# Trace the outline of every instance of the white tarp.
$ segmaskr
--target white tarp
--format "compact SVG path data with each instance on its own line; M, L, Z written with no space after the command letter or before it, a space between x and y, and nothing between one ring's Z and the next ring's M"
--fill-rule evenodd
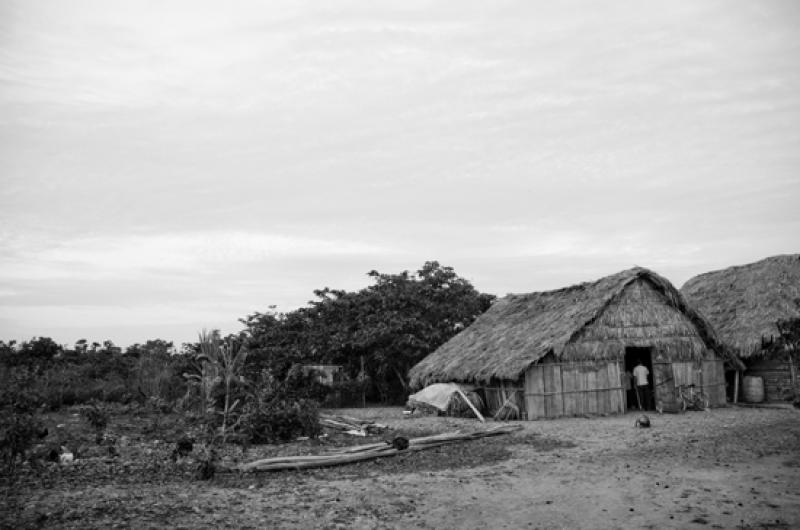
M452 396L459 389L465 393L470 392L476 388L475 386L462 384L448 383L437 383L428 386L413 395L409 396L409 401L413 404L414 401L430 405L441 411L445 412Z

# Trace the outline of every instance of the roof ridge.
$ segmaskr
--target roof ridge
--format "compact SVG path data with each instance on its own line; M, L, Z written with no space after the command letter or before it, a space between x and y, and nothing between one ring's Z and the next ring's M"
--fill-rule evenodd
M754 266L762 265L766 263L785 261L790 261L795 259L800 260L800 253L794 254L782 254L771 256L752 262L743 264L739 264L700 273L687 280L681 288L682 289L691 282L699 278L724 272L731 272L736 270L756 268Z

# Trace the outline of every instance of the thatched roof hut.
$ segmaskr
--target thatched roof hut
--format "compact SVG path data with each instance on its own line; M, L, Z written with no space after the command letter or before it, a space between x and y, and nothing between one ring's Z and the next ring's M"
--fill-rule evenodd
M707 349L722 352L714 331L708 321L687 304L683 297L668 280L645 268L636 267L598 280L552 291L507 296L497 302L470 326L412 368L409 374L412 386L418 387L435 382L457 381L488 384L492 379L515 380L531 365L551 353L560 361L583 361L616 360L620 355L620 328L636 329L638 340L626 337L625 342L653 346L676 360L687 361L701 359ZM669 324L669 330L659 324L664 309L655 304L637 305L629 304L614 312L615 322L600 326L591 326L605 310L616 301L629 285L640 280L647 282L662 298L664 303L687 317ZM589 338L585 332L592 327Z
M780 333L776 324L779 320L800 318L800 254L775 256L750 264L732 267L699 275L689 280L681 290L685 297L712 322L728 352L743 360L746 366L744 384L742 388L746 401L781 400L800 392L800 380L795 360L784 352L770 347Z
M722 346L709 322L688 304L682 295L669 281L647 269L637 267L595 281L553 291L508 296L498 301L471 325L413 367L409 374L412 387L441 382L462 382L482 385L490 411L500 412L510 405L523 417L530 419L575 415L620 413L627 410L629 401L623 375L641 361L650 371L649 388L655 393L651 407L665 409L675 406L675 385L695 384L711 395L713 405L725 404L725 387Z
M681 293L712 323L722 341L734 354L743 359L764 354L763 344L770 342L779 335L776 323L779 319L800 318L800 254L774 256L754 263L701 274L687 281L681 289Z

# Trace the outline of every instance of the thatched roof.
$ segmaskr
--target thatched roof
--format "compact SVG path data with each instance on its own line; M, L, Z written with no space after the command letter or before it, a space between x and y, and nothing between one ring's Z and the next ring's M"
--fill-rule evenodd
M566 348L579 333L601 315L604 309L618 298L628 285L641 279L650 283L664 301L685 315L694 325L692 332L708 348L721 352L721 346L708 322L688 305L675 287L666 279L647 269L637 267L595 281L553 291L508 296L498 301L471 325L412 368L409 374L412 386L417 387L435 382L455 381L485 383L493 379L516 380L532 364L551 352L562 361L592 360L606 357L598 355L587 359L585 350ZM654 345L667 340L655 325L653 329L643 329L647 340Z
M699 275L686 282L681 291L688 300L712 322L722 342L741 358L762 354L762 340L768 341L779 335L775 324L778 319L800 318L800 254L775 256L750 264L732 267Z

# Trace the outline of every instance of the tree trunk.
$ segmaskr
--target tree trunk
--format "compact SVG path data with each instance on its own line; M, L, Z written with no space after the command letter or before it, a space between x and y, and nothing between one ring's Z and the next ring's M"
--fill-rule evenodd
M409 387L402 374L398 369L397 367L393 367L393 370L397 376L404 390L407 392L409 391Z

